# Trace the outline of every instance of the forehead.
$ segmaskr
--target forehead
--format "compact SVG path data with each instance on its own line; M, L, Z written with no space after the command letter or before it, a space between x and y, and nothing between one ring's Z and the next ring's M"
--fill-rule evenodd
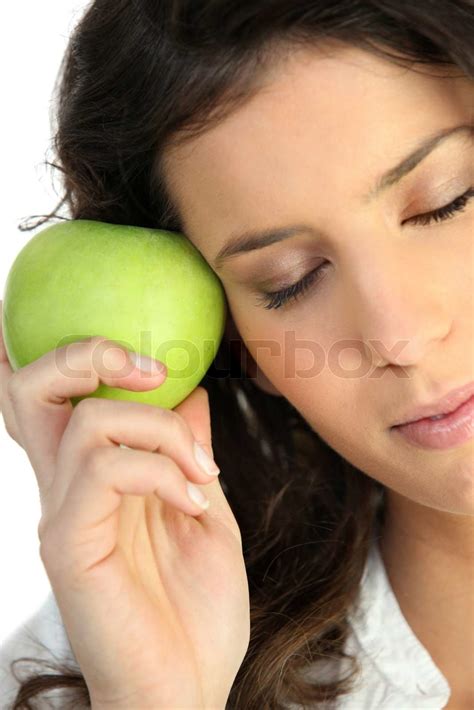
M472 85L465 79L440 78L413 71L355 47L345 47L334 50L328 55L306 49L296 51L273 68L266 84L249 102L235 110L220 123L187 144L172 150L167 157L166 175L189 235L216 235L227 227L252 228L265 227L269 217L283 220L290 216L286 208L293 210L310 202L331 203L332 194L355 198L365 191L376 175L410 150L421 138L449 125L464 115L472 103Z

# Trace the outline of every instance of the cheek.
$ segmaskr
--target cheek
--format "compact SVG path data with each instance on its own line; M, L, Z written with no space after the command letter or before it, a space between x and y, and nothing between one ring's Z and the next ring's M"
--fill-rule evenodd
M474 227L474 216L473 216L463 242L463 251L462 258L458 260L458 272L459 276L456 280L458 288L464 296L464 300L468 303L472 318L474 283L474 271L473 267L474 261L474 241L473 237ZM453 288L455 287L453 283Z
M344 376L344 372L352 373L359 368L361 353L347 348L335 355L334 342L345 342L343 324L335 325L335 313L328 317L328 309L319 317L315 316L316 307L310 295L308 302L290 310L286 313L244 306L242 302L235 304L229 298L229 304L235 324L245 343L246 348L261 370L280 392L289 401L312 423L315 411L321 412L328 421L340 421L340 414L349 414L348 404L351 400L351 380Z
M308 423L314 431L334 449L347 458L353 458L355 451L364 452L368 450L368 424L369 412L365 415L357 404L357 395L348 381L332 374L326 367L319 376L306 382L302 379L296 379L288 386L286 395L288 399Z
M324 379L318 380L317 386L303 388L293 391L289 400L310 426L326 444L357 469L386 485L396 478L387 470L388 446L387 434L378 423L374 413L370 411L370 402L364 397L366 409L362 412L357 393L349 386L345 386L326 375Z
M474 260L474 242L473 238L474 224L474 211L458 230L453 229L442 243L442 247L435 255L442 267L438 273L440 277L440 288L449 296L453 295L456 305L469 302L472 310L472 290L474 278L473 264Z
M299 399L309 389L314 390L319 389L328 375L325 364L327 347L317 335L309 335L311 328L283 326L273 317L274 323L269 323L271 316L265 319L253 318L241 319L239 329L247 348L261 370L273 383L285 397L291 401L295 398ZM329 386L325 383L323 387L325 391Z

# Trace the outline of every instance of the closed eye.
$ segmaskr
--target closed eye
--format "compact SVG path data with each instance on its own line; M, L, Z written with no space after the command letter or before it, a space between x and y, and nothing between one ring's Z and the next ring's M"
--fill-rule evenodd
M427 213L415 216L404 221L402 224L408 223L415 224L427 225L434 221L439 222L452 217L455 213L463 210L474 195L474 188L471 187L462 195L458 197L450 203L442 207Z
M266 309L275 309L280 308L291 301L295 301L313 285L317 285L322 278L330 262L324 262L315 269L314 269L304 276L297 282L289 286L274 292L264 292L256 299L257 305L262 306ZM457 213L464 210L469 201L474 195L474 187L470 187L465 193L446 205L430 212L415 216L403 221L402 225L407 223L412 224L426 226L434 222L440 222L451 218Z

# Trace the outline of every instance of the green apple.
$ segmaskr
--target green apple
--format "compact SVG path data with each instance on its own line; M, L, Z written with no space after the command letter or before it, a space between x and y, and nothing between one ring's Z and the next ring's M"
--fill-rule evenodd
M8 358L14 370L26 365L51 350L94 335L100 335L117 342L129 350L158 359L166 364L168 373L162 385L151 390L138 392L101 384L90 396L142 402L168 408L176 407L199 384L215 356L224 332L226 303L222 284L201 254L183 234L164 230L113 224L89 220L70 220L51 225L35 235L19 252L7 276L3 299L3 332ZM72 398L74 405L84 397Z

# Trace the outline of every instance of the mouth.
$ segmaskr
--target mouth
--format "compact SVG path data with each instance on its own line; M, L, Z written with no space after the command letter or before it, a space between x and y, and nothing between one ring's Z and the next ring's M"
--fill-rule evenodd
M474 394L474 381L452 390L436 402L414 408L411 412L406 414L403 418L390 428L395 428L418 422L429 421L434 422L445 419L469 401Z
M396 437L401 436L406 443L427 450L445 450L463 445L472 439L474 432L474 388L470 385L450 392L444 399L433 405L429 405L417 411L418 416L423 410L424 416L408 419L390 428Z

